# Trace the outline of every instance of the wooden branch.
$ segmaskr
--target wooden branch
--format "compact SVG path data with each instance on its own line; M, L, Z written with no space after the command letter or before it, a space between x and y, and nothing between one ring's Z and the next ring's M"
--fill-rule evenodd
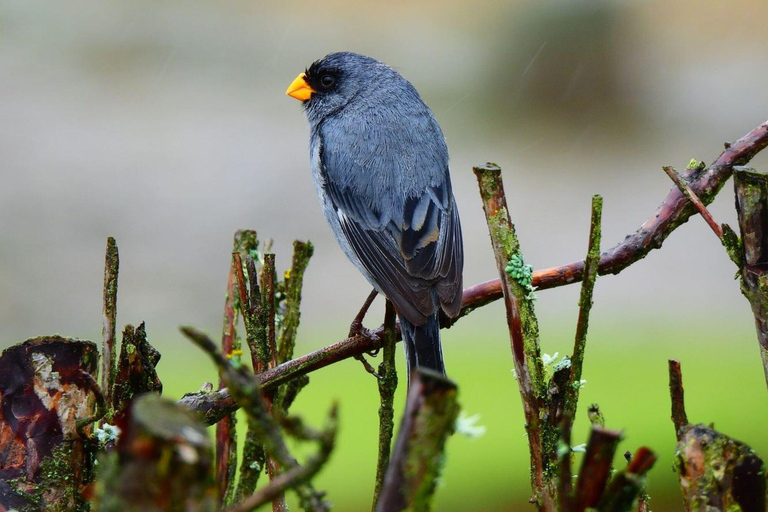
M314 248L311 242L303 242L296 240L293 245L294 249L291 268L284 277L285 309L283 316L282 327L278 349L278 363L282 364L293 358L297 332L300 321L300 307L304 273L313 254Z
M669 385L671 398L672 410L671 416L675 429L676 439L680 441L682 433L682 429L688 425L688 421L685 409L684 395L684 391L682 379L681 368L679 361L671 359L668 361L669 369Z
M377 382L380 398L380 406L378 411L379 421L379 428L377 462L377 466L372 508L375 512L390 458L391 443L394 431L394 400L398 382L396 367L396 347L397 337L395 309L391 302L387 300L382 340L383 350L382 359L377 372L378 377Z
M93 377L98 371L98 353L96 344L89 341L68 339L57 336L47 336L28 340L4 350L0 360L0 510L44 510L58 512L84 509L88 505L82 493L93 476L93 450L87 438L91 432L91 424L104 414L104 399Z
M766 382L768 386L768 172L761 172L747 168L736 168L734 183L736 195L736 205L739 221L743 253L741 273L741 291L750 302L754 317Z
M747 445L722 434L705 425L691 425L684 428L676 450L676 458L674 465L678 473L687 510L733 510L762 512L766 510L766 466L757 454Z
M640 447L631 459L627 468L617 473L613 478L603 494L597 507L598 512L629 512L633 509L635 502L638 502L638 512L641 512L641 507L647 508L647 502L642 496L644 492L646 474L653 466L657 459L656 454L646 447Z
M695 209L676 187L668 195L657 211L635 233L601 255L598 275L615 274L646 256L651 250L660 248L666 237L696 213ZM265 389L277 385L348 358L379 350L382 326L370 331L351 336L334 344L282 364L261 374L259 378ZM709 168L701 171L691 169L691 189L705 204L709 204L730 176L733 165L742 165L746 163L768 145L768 121L732 144L727 144L726 149ZM213 393L194 393L185 395L180 402L197 411L207 424L211 424L238 407L225 391ZM458 318L452 321L443 319L443 327L449 327L459 318L502 297L502 288L500 278L470 286L463 291L462 309ZM569 264L533 272L533 286L541 290L572 284L583 278L584 262L578 261Z
M602 497L611 472L613 457L619 442L622 436L620 431L612 430L597 426L593 426L578 476L572 511L577 512L582 512L590 507L596 507Z
M113 401L110 405L115 419L123 413L135 396L149 392L162 393L163 386L155 369L162 355L147 341L145 326L143 322L136 328L127 324L123 332L120 355L117 366L116 377L113 389Z
M108 236L105 258L103 293L103 306L102 347L101 358L102 362L101 377L101 387L107 403L111 406L113 402L113 390L115 381L116 363L115 341L116 337L116 312L119 265L119 254L115 239Z
M237 448L236 415L232 413L222 418L216 425L215 437L216 441L215 451L216 459L216 479L218 487L220 503L223 506L231 505L235 499L235 482L237 470ZM236 289L238 272L236 268L236 262L233 257L230 263L227 281L222 327L221 350L225 357L232 357L235 351L240 352L242 348L240 340L237 335L237 326L241 305ZM232 253L247 254L258 247L257 233L253 230L239 230L234 233ZM218 386L219 390L225 387L223 380L220 376ZM250 467L250 463L245 466Z
M406 407L391 460L380 495L376 511L381 512L395 512L403 510L428 510L442 463L442 456L446 439L453 431L459 408L456 398L457 392L456 385L441 375L423 370L417 370L412 374Z
M274 477L269 484L250 496L245 498L236 505L226 511L229 512L248 512L262 505L280 498L286 490L297 487L309 481L323 466L327 461L334 447L337 428L337 406L333 405L329 415L328 423L322 434L307 436L319 442L320 448L317 454L309 459L304 465L297 465L285 472Z
M583 364L589 321L589 316L593 302L592 298L597 275L598 266L600 255L602 204L602 196L593 196L588 250L585 260L585 270L583 278L579 302L579 312L575 337L573 353L571 359L570 374L564 390L564 409L562 425L563 432L570 431L577 409Z
M723 231L721 227L714 219L706 207L691 189L689 185L684 181L673 167L669 166L665 166L662 168L678 188L679 191L691 202L698 212L704 219L718 238L722 240L723 236Z
M191 412L174 402L153 394L145 394L132 401L126 415L119 419L120 435L115 452L111 457L101 458L99 483L94 500L94 510L101 512L136 511L175 511L184 510L205 511L218 509L212 471L213 467L212 446L205 428Z
M507 322L518 385L523 405L530 452L531 468L531 484L534 495L532 499L540 510L552 511L556 510L556 447L549 447L547 439L559 439L559 433L555 433L556 427L546 421L547 392L538 334L538 325L530 295L531 291L510 277L505 270L512 258L520 255L520 247L513 224L509 216L499 167L490 163L482 167L474 167L477 178L489 232L503 291Z

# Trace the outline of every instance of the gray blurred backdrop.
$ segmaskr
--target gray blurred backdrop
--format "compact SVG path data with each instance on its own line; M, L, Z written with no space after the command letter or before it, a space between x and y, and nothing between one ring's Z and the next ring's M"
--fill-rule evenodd
M52 332L95 338L99 335L103 248L108 235L116 236L122 255L118 324L145 319L152 337L177 342L176 326L187 321L212 330L218 329L232 232L247 226L274 240L280 268L287 266L292 239L311 239L317 249L308 274L303 312L305 321L341 334L369 287L338 250L320 214L308 171L307 130L299 103L283 95L287 85L307 64L331 51L352 50L374 56L398 68L417 87L440 121L451 151L452 173L465 231L467 285L494 277L495 271L471 167L488 159L503 166L512 211L528 261L540 269L580 258L585 249L590 195L599 192L606 198L604 246L618 242L652 213L670 187L661 165L684 167L691 157L711 162L726 142L742 135L767 118L768 40L765 34L767 3L760 1L683 3L655 1L357 2L157 1L1 1L0 12L0 344ZM732 266L701 219L695 218L672 236L663 249L620 275L600 281L598 303L604 315L671 317L729 311L724 317L747 322L750 314L734 283ZM539 306L545 322L575 304L576 289L545 292ZM734 222L729 188L712 207L718 221Z
M510 207L527 261L539 269L581 259L586 249L591 195L604 195L604 248L612 246L650 217L672 186L660 166L685 167L691 158L714 161L726 141L734 140L768 119L768 4L764 0L684 2L626 0L450 2L436 0L296 2L153 0L0 0L0 348L37 335L54 333L99 340L105 238L116 236L121 257L117 326L146 320L149 338L165 354L159 369L171 397L215 378L212 365L177 332L179 324L192 324L213 334L219 333L233 231L255 227L263 239L273 237L279 272L288 267L293 239L310 239L317 248L307 273L297 353L305 353L342 338L370 287L338 249L319 210L309 172L306 125L300 103L283 95L288 84L312 61L331 51L350 50L374 56L398 68L419 90L441 124L451 152L452 177L464 228L467 285L493 278L496 272L471 167L489 160L502 166ZM647 443L662 455L650 479L653 510L680 510L680 499L670 467L675 449L666 388L666 357L682 358L690 418L710 423L768 453L765 431L768 407L750 310L733 279L734 267L705 223L696 216L672 235L663 247L621 274L597 281L582 403L600 402L612 427L627 429L622 451ZM528 495L526 445L501 304L476 311L443 336L448 373L460 383L462 404L469 413L481 412L489 433L475 442L452 438L437 510L520 510ZM331 466L318 482L343 511L367 507L373 480L377 401L372 379L353 361L317 373L295 407L318 424L332 398L341 398L343 432ZM569 352L576 315L577 286L538 293L544 352ZM730 183L711 208L718 221L736 224ZM367 324L377 325L383 313L378 301ZM583 417L573 439L586 439ZM760 155L751 165L766 168L768 156Z

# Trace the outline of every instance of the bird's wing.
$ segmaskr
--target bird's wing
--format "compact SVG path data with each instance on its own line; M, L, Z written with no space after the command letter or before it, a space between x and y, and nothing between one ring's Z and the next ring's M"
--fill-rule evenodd
M402 315L415 324L420 325L435 312L435 302L432 296L434 290L444 311L454 317L460 310L463 255L460 222L446 171L441 184L428 186L409 197L391 202L383 211L377 210L375 203L361 194L351 185L340 184L332 179L325 181L326 193L336 211L342 232L361 263ZM383 193L381 199L386 203L392 194Z

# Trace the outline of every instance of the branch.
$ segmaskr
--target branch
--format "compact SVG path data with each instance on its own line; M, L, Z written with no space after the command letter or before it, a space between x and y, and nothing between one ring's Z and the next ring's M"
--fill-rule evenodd
M695 214L696 210L677 188L671 190L658 210L635 233L601 255L598 275L615 274L644 257L652 250L660 247L669 234ZM282 384L294 378L325 367L345 359L381 349L380 338L383 326L351 336L334 344L282 364L259 375L261 386L266 389ZM768 121L732 144L727 144L726 149L707 170L693 171L691 188L705 204L709 204L730 176L734 165L743 165L768 145ZM206 423L211 424L238 408L226 391L219 392L186 394L180 401L200 414ZM501 280L495 279L466 288L463 292L462 309L456 320L444 322L443 327L449 327L460 318L502 297ZM564 265L534 272L532 285L541 290L571 284L583 278L584 262L578 261Z
M116 308L119 266L119 254L115 239L108 236L105 258L104 280L103 291L102 366L101 385L106 402L111 406L113 399L113 390L115 382L116 362L115 342L116 336Z
M621 438L621 432L597 426L593 426L577 481L572 511L577 512L583 512L587 507L596 507L604 492L611 471L613 456Z
M669 166L665 166L662 168L678 188L679 191L691 202L698 212L704 219L718 238L722 240L723 236L723 231L720 225L714 219L706 207L692 190L688 184L684 181L673 167Z
M742 252L741 283L741 291L751 304L754 317L766 382L768 385L768 173L746 168L738 168L735 173L734 183L736 195L736 204L742 243L740 248Z
M397 338L395 309L391 302L386 301L385 328L382 338L383 346L382 361L378 368L378 377L377 381L380 398L378 451L376 476L372 509L375 511L383 484L390 458L391 443L394 430L394 400L398 382L396 367L396 344Z
M684 395L684 391L682 379L681 367L679 361L671 359L668 361L669 369L669 384L672 408L672 420L675 427L676 440L680 441L683 427L688 426L688 421L685 409Z
M268 485L258 491L227 510L226 512L248 512L264 504L280 498L286 490L297 487L311 480L314 475L320 470L327 461L333 449L337 430L337 407L334 403L331 409L327 425L324 431L317 436L309 436L319 441L320 449L318 453L301 466L297 465L273 478Z
M380 512L394 512L402 510L430 510L430 502L435 489L442 464L442 456L447 437L452 433L459 408L456 398L457 392L455 384L441 375L423 370L417 370L412 374L406 407L391 460L379 498L376 510Z

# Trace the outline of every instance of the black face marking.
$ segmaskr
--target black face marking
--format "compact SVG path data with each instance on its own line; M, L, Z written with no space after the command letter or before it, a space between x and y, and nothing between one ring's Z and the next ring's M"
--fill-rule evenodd
M305 72L306 81L315 91L321 93L334 91L337 87L339 82L342 77L342 73L339 69L326 66L319 61L312 64Z

